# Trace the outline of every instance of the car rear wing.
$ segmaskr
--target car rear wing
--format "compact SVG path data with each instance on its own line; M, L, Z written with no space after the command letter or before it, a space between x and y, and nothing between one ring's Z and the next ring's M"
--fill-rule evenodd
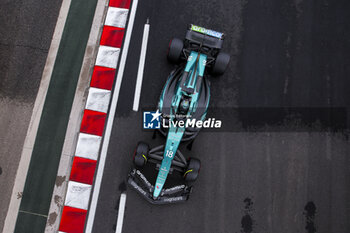
M204 45L204 46L216 49L221 49L223 44L224 34L224 33L219 32L211 30L191 24L190 24L186 34L186 39L191 42L193 42Z
M224 39L224 33L219 32L209 29L192 24L190 24L189 28L192 32L193 31L209 36L219 39Z

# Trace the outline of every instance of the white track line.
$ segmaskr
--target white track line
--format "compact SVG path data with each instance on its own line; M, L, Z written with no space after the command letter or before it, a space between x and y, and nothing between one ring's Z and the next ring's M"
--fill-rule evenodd
M124 217L125 210L126 198L126 193L122 193L120 197L119 208L118 212L118 216L117 220L116 229L115 233L122 233L122 229Z
M133 0L129 20L125 37L122 53L120 60L119 70L117 72L116 82L115 89L113 94L107 122L104 137L97 171L94 185L92 197L89 210L88 217L86 225L85 233L91 233L92 231L95 215L101 184L107 154L113 123L119 95L121 85L127 56L134 22L137 8L138 0Z
M147 18L147 21L144 27L143 37L142 41L140 57L138 70L136 86L135 87L134 101L133 104L133 111L138 111L142 84L144 69L146 54L148 41L150 25L149 26L149 21Z

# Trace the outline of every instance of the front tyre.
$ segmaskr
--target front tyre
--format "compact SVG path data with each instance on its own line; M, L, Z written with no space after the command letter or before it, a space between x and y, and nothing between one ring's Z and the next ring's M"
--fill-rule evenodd
M133 159L134 164L138 167L142 168L147 162L149 150L149 146L148 144L143 142L139 142L135 150L134 156Z
M225 71L226 70L230 60L230 55L226 53L222 52L220 52L217 56L215 60L215 62L212 69L212 73L215 75L222 75Z
M201 164L200 160L195 158L190 158L188 164L188 165L185 171L183 176L186 182L194 182L197 178L199 174L200 170Z
M177 38L173 38L169 45L168 52L167 56L169 61L174 63L178 63L180 60L184 45L182 40Z

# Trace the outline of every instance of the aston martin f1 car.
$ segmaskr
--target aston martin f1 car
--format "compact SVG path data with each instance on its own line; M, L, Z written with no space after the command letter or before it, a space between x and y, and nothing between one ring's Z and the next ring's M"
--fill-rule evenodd
M175 38L170 42L167 56L169 61L179 65L170 74L162 91L158 105L158 112L161 113L161 123L162 127L158 130L166 137L166 144L151 149L147 143L143 142L139 142L135 150L133 159L135 167L131 171L128 176L128 184L137 191L150 202L156 204L162 204L187 201L192 189L192 184L197 178L201 167L199 159L193 158L186 159L178 148L182 141L186 141L193 140L199 132L200 128L193 124L188 126L179 124L175 122L198 120L204 121L207 113L210 97L210 84L206 74L219 75L224 73L231 57L227 53L221 52L225 34L194 25L189 25L185 39L183 40ZM155 165L155 169L158 170L154 186L143 171L147 162ZM170 178L169 174L174 175L174 172L182 176L180 183L175 182L174 186L166 187Z

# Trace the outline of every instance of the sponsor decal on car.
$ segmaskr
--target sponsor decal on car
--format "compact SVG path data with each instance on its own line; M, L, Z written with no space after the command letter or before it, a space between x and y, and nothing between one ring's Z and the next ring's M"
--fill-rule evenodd
M222 39L223 33L218 32L213 30L208 29L198 26L192 24L191 26L191 30L194 31L204 34L214 37L221 39Z
M187 186L183 185L177 185L179 186L175 186L171 188L165 189L164 192L169 192L183 189Z
M141 193L141 194L146 196L147 194L146 190L145 192L141 187L139 187L132 179L129 183L131 186Z
M146 186L150 188L150 191L152 191L153 187L152 185L146 178L139 170L136 170L137 175L139 175L140 179L144 180L143 181L146 185Z
M178 196L180 197L174 197L164 198L163 201L165 202L169 202L170 203L180 201L184 201L186 198L182 196Z

